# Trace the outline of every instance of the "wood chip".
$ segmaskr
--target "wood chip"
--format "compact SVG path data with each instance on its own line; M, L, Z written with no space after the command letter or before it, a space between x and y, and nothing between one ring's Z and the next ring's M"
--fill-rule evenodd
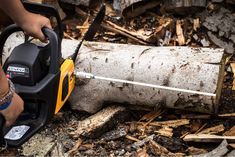
M221 132L225 130L223 129L225 129L223 124L221 124L216 126L208 128L207 128L197 133L200 134L216 134Z
M225 114L220 114L217 116L222 117L235 117L235 113L229 113Z
M149 123L150 126L159 126L163 127L176 128L180 126L189 124L189 120L185 119L179 119L177 120L161 121L159 122L157 121ZM142 122L136 122L136 124L140 125L144 125L146 123ZM126 122L126 124L129 124L134 122Z
M235 148L235 143L230 143L229 146L231 146L234 150Z
M176 120L171 120L167 121L155 122L150 123L149 125L156 126L168 127L172 128L176 128L180 126L189 124L189 120L187 119L180 119Z
M160 115L161 111L159 110L155 111L153 111L146 114L139 120L139 122L142 121L152 121L150 120L154 119Z
M197 31L198 28L200 28L200 19L198 18L194 19L193 20L193 27L194 31Z
M150 112L150 113L143 116L140 120L140 121L143 120L148 120L148 122L144 124L143 128L144 126L144 128L156 118L160 116L164 111L158 110L159 111Z
M129 135L126 135L126 138L133 141L137 142L141 141L140 140L136 138Z
M163 127L165 128L162 128L157 131L154 131L157 133L162 136L168 137L172 137L173 135L173 129L168 127Z
M229 130L227 131L222 135L227 136L235 136L235 126L234 126Z
M181 22L182 21L178 20L176 22L176 27L177 41L180 46L183 45L185 45L185 38L183 32L183 30L181 26Z

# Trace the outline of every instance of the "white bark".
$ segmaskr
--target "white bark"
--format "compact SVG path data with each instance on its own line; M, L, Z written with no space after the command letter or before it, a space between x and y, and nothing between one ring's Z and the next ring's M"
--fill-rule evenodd
M147 87L130 85L98 80L89 80L84 84L76 87L70 99L73 109L84 110L92 113L98 111L102 106L104 102L113 102L126 103L134 105L141 105L155 107L161 105L172 108L188 109L190 110L209 113L216 112L218 106L222 83L222 79L219 77L223 76L223 67L221 63L223 62L223 50L221 49L198 48L182 47L157 47L130 45L107 43L85 42L81 48L76 64L76 70L90 72L94 74L109 77L148 83L186 89L211 93L216 93L217 97L204 96L157 89ZM73 53L78 41L64 40L62 45L64 58L69 53Z

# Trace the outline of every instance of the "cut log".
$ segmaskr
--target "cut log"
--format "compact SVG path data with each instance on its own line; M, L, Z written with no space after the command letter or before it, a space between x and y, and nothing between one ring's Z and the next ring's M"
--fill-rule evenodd
M206 96L177 92L163 90L140 86L136 86L125 84L121 84L113 82L108 82L97 80L90 80L85 83L85 85L77 86L72 95L70 100L74 109L84 110L90 112L95 112L101 108L104 102L112 102L127 103L135 105L140 105L156 107L158 105L164 104L166 107L184 109L202 112L213 113L217 111L223 80L224 63L223 54L223 49L198 48L180 47L156 47L118 44L104 43L98 43L86 42L82 47L76 65L77 71L84 71L103 76L122 79L168 86L172 87L202 91L210 93L216 93L217 97ZM73 53L78 42L69 40L64 40L62 47L64 56L68 55L68 52Z
M90 42L84 42L76 62L76 71L84 71L107 77L116 78L165 86L192 90L211 93L215 93L217 97L202 95L192 94L181 92L160 89L126 84L96 80L82 80L83 84L77 85L70 98L73 109L86 111L92 113L94 113L101 109L105 102L116 102L129 104L135 106L139 105L153 108L161 105L170 108L182 109L210 113L215 113L218 109L224 73L224 66L223 49L200 48L180 47L164 47L142 46L121 44ZM69 40L63 40L62 45L62 52L64 59L73 53L79 41ZM11 39L8 39L8 43L5 47L5 53L9 53L19 40L23 41L22 36L17 37L12 35Z
M116 10L120 10L123 16L127 18L129 18L137 16L143 13L148 9L149 9L153 8L157 6L162 2L159 0L150 0L146 1L142 0L114 0L114 1L113 5Z

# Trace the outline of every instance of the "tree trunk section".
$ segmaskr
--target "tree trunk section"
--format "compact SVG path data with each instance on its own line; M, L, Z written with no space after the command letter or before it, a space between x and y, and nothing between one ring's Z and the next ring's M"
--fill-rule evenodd
M158 107L160 104L170 108L185 109L195 111L210 113L214 113L217 111L223 80L224 63L223 54L223 49L198 48L182 47L157 47L107 43L85 42L81 48L80 53L76 62L76 70L81 71L90 72L98 76L102 76L154 84L205 92L212 93L216 93L217 97L215 97L184 93L147 87L110 82L98 80L82 80L86 83L76 87L70 99L73 109L84 110L93 113L99 110L105 102L110 102L127 103L133 105L140 105L152 107ZM62 46L62 51L64 56L68 55L68 53L73 53L76 45L80 42L68 40L64 40Z

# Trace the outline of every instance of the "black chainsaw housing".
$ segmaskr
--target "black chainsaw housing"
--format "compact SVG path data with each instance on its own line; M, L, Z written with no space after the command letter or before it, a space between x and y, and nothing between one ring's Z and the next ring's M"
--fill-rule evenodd
M14 125L9 128L3 127L3 133L4 135L15 126L25 125L30 127L27 131L21 138L16 140L6 139L8 146L17 147L21 145L26 141L47 123L51 119L54 114L57 100L58 91L60 76L61 45L61 39L62 35L61 32L56 34L53 30L47 28L43 28L42 31L47 38L49 42L46 46L39 46L31 42L27 41L15 47L3 65L3 69L15 85L17 94L24 100L24 112L19 116ZM32 12L44 14L42 12L53 14L49 16L55 16L57 20L59 20L58 25L60 25L60 20L57 12L55 8L49 6L29 3L24 3L25 7ZM22 29L14 24L15 25L8 26L0 35L0 59L2 55L5 42L11 34L19 31L23 31Z

